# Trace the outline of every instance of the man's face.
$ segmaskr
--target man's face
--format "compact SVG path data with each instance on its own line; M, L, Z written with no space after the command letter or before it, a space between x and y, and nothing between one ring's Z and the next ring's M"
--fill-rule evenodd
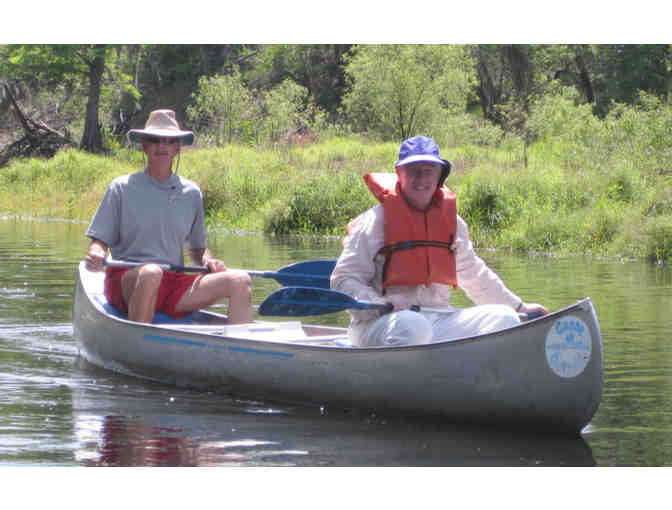
M142 145L144 151L147 155L149 161L153 163L157 163L161 161L170 162L180 152L180 146L179 139L173 138L146 138Z
M425 162L419 162L395 168L397 173L402 193L407 202L414 208L419 210L423 210L427 209L431 202L432 197L437 188L442 171L441 165L435 163Z

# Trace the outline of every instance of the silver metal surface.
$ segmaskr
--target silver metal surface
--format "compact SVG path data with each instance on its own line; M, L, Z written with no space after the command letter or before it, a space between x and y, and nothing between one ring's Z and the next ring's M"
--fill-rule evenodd
M366 348L343 347L347 335L344 329L286 323L275 326L271 323L257 323L249 328L227 326L223 316L202 312L198 315L205 325L175 326L143 325L108 315L93 296L102 291L102 273L90 273L80 263L73 305L73 327L81 356L91 363L127 374L171 384L247 396L385 411L443 415L456 422L490 423L543 432L578 434L594 415L600 403L603 383L603 348L597 316L589 298L546 316L494 334L418 346ZM271 331L264 340L256 328Z

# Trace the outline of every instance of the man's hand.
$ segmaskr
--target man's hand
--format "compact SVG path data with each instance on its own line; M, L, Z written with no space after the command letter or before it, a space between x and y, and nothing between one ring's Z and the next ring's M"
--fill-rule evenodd
M211 273L219 272L223 272L227 270L227 266L221 260L213 258L208 258L204 260L203 265L209 269Z
M534 303L527 303L523 302L518 311L520 313L530 315L536 315L537 313L540 315L545 315L549 313L546 307L540 304Z
M410 309L414 304L408 297L401 295L392 295L386 297L386 301L394 306L393 311L398 311Z
M92 240L89 246L88 252L85 258L85 267L90 271L102 271L104 266L103 263L107 254L107 246L100 241Z

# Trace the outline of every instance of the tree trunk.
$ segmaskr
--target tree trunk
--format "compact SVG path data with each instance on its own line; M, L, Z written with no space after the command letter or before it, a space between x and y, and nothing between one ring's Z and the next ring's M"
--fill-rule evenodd
M595 102L595 96L593 84L586 60L587 51L584 45L576 45L574 48L575 62L578 69L579 75L578 79L579 85L585 96L587 101L591 104Z
M497 66L493 61L493 49L487 46L477 45L472 45L472 53L475 58L477 75L479 81L476 90L484 117L489 120L496 123L500 123L501 119L495 107L502 102L502 87L496 83L497 73Z
M99 106L102 82L102 78L105 64L105 59L103 51L98 51L87 63L89 70L89 91L86 112L84 131L80 145L81 149L94 153L102 153L104 149L101 131L101 126L99 122Z
M529 110L529 99L532 91L533 75L533 68L525 45L504 45L502 49L504 57L510 71L516 97L521 105L523 105L526 114Z

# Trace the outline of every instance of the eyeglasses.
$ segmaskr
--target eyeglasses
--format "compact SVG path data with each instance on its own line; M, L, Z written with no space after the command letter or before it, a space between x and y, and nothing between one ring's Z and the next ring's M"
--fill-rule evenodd
M157 144L161 143L168 144L176 144L180 142L179 138L167 137L145 137L144 140L148 143Z

